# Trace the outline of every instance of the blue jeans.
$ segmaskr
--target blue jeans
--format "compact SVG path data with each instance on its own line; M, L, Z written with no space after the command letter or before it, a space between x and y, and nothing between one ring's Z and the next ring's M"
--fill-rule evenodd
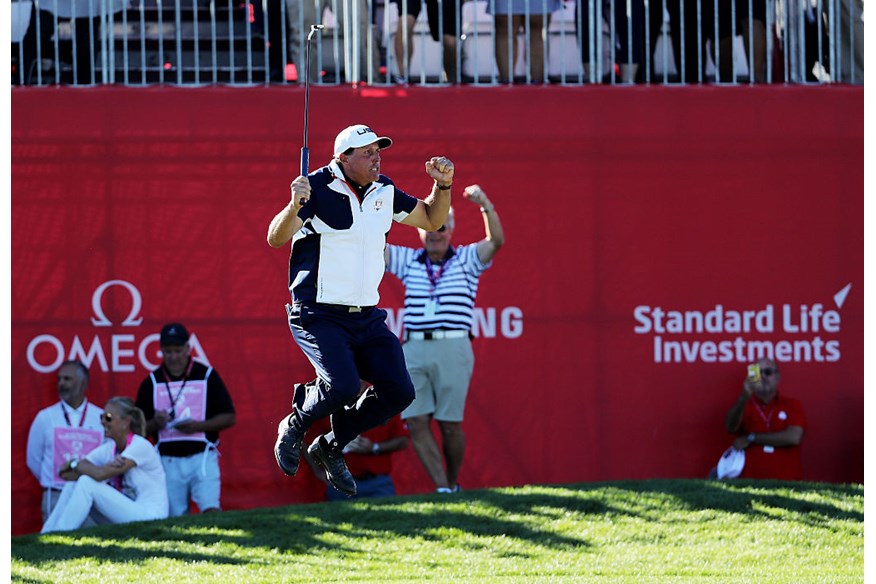
M414 399L415 391L406 367L400 341L385 325L386 311L374 307L351 313L327 306L295 304L287 307L289 326L295 340L316 370L318 381L315 386L309 386L305 396L295 396L299 422L306 428L318 419L331 415L332 433L328 438L342 447L365 431L383 424L410 404ZM368 380L374 386L360 397L360 379Z
M351 499L395 496L396 492L392 481L390 475L376 475L366 479L356 479L357 489L357 494L352 497L347 496L331 486L326 487L326 501L342 501Z

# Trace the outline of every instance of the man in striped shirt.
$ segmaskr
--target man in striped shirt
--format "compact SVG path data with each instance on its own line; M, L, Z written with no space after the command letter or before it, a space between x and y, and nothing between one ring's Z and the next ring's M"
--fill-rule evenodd
M439 493L459 491L458 478L465 452L465 438L462 425L465 402L474 364L470 337L473 320L474 304L480 276L491 264L492 258L504 242L503 228L493 205L478 184L464 189L463 197L481 208L486 236L479 242L457 247L450 246L454 228L454 219L452 209L442 229L435 232L418 231L424 247L419 249L387 245L385 255L387 270L401 280L405 287L404 329L405 333L404 351L406 364L416 391L416 398L401 414L407 423L415 450ZM443 443L440 449L431 429L432 418L438 423Z

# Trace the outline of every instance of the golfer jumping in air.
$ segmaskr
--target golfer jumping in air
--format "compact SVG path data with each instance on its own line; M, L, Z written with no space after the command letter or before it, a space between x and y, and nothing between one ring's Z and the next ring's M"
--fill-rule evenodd
M276 249L292 240L289 271L289 288L293 302L287 305L288 322L295 340L317 371L317 383L298 387L303 394L294 396L296 406L279 424L275 455L278 464L286 475L296 475L304 434L315 420L331 415L331 432L320 436L308 447L308 452L325 470L330 481L340 491L352 496L357 486L345 463L341 449L361 433L382 424L409 405L416 395L406 368L401 343L385 324L386 311L376 307L379 300L378 287L384 273L384 247L393 220L432 232L442 227L449 213L454 164L445 157L434 157L425 164L425 172L435 181L431 194L421 201L398 189L391 180L380 174L381 151L393 143L362 124L343 129L335 139L333 161L307 176L298 176L291 184L291 199L270 223L267 240ZM359 397L360 379L369 381L374 386Z

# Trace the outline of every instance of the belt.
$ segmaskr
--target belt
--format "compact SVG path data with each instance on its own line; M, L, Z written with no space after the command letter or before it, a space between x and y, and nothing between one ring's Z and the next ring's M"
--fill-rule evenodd
M410 331L406 334L408 339L419 340L435 340L450 339L465 338L469 335L468 331L462 330L432 330L430 331Z
M354 306L334 304L322 303L314 303L314 306L324 308L350 313L358 313L375 307L373 306Z

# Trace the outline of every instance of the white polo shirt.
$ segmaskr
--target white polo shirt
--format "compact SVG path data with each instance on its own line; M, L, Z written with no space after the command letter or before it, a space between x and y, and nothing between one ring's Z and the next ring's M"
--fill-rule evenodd
M477 242L464 246L450 247L442 264L433 266L427 261L428 257L424 248L416 249L388 244L389 259L385 269L401 280L405 288L404 325L405 331L420 331L437 329L470 331L473 325L475 301L481 275L491 266L493 262L482 263L477 253Z
M56 430L80 430L97 439L97 445L105 440L103 426L100 419L103 409L85 399L79 408L74 409L61 401L40 411L32 423L28 434L26 461L29 469L44 488L63 488L65 481L55 479L56 471ZM70 451L66 453L82 459L91 449L87 449L82 452L75 451L77 441L73 439L65 448ZM60 438L60 443L68 443Z
M379 301L378 287L384 274L384 247L393 221L403 221L417 205L417 199L395 187L391 180L382 175L369 186L361 200L352 186L347 183L339 166L335 161L309 175L312 196L299 211L298 216L303 222L303 227L293 236L289 275L289 288L294 302L313 302L351 306L376 306Z

